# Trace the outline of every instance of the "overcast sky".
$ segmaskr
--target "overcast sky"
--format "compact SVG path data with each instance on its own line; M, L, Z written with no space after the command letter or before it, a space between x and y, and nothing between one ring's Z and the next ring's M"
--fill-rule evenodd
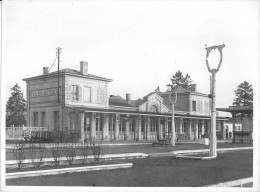
M231 105L234 97L234 91L244 79L255 86L259 60L259 1L146 1L119 2L113 1L104 2L100 1L95 2L55 1L16 1L10 0L4 5L3 51L3 76L7 100L10 95L10 89L16 82L20 85L24 94L26 90L25 83L22 79L42 74L42 66L50 67L56 56L56 50L58 46L62 48L61 61L61 68L70 68L79 70L81 61L87 61L89 65L89 73L95 75L114 79L110 84L110 94L124 96L130 92L132 100L140 98L155 90L159 86L161 91L166 90L166 84L170 83L171 76L178 70L189 74L200 92L209 94L209 78L210 74L207 70L205 62L206 53L205 44L209 46L225 43L226 47L223 50L223 63L217 75L216 93L217 107L227 107ZM219 57L215 50L210 57L210 63L218 63ZM58 69L56 62L51 71Z

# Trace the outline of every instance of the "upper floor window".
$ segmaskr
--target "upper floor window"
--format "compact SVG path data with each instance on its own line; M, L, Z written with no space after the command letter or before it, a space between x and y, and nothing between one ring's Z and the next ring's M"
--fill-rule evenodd
M104 90L99 88L98 90L97 88L97 103L104 103L105 99L105 94Z
M75 85L71 85L71 100L79 100L79 86Z
M196 101L192 101L192 111L196 111Z
M91 88L89 87L84 87L83 92L84 97L84 101L89 102L91 102Z

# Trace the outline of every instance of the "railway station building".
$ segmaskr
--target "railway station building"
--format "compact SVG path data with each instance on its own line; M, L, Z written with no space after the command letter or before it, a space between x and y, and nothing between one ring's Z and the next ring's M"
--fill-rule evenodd
M109 92L109 85L112 81L112 79L96 76L89 73L87 62L81 61L78 70L66 68L59 71L48 73L48 68L43 66L43 73L40 75L23 79L26 83L27 95L28 126L37 127L47 127L49 131L64 132L68 134L77 134L81 141L93 139L97 139L105 141L122 140L156 140L161 138L164 132L171 132L171 126L174 122L177 139L198 139L203 137L207 137L210 133L211 101L211 95L197 92L197 85L193 84L190 90L179 87L177 91L177 101L174 112L175 118L173 123L171 118L172 112L172 106L169 97L169 92L150 92L141 99L135 100L131 100L131 93L126 93L125 97L114 95ZM225 117L217 117L217 136L221 138L225 135L224 126L224 122L228 119Z

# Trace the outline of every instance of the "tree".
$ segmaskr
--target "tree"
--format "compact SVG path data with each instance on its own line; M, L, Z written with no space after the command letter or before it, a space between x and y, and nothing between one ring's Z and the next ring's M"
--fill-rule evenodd
M172 75L172 78L169 80L171 80L171 84L169 84L166 86L172 89L174 88L172 87L179 86L183 88L188 89L190 88L190 83L191 85L192 80L189 74L187 74L184 76L181 71L178 70L175 74L176 75Z
M26 102L21 91L21 88L17 85L19 84L15 84L11 89L11 96L8 100L6 106L6 126L8 127L12 125L17 126L27 125L26 124L26 114L27 116L26 107Z
M250 85L247 81L243 81L238 87L236 91L235 89L235 94L236 98L234 99L233 104L235 106L253 106L253 90L252 85Z

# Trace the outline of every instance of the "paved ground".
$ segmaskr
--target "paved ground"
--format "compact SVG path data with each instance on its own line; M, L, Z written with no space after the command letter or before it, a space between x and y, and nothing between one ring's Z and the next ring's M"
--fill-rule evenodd
M120 160L126 162L132 162L135 167L123 170L103 171L99 171L84 173L76 173L53 176L45 176L29 178L13 179L7 180L7 185L23 185L46 186L113 186L136 187L193 187L209 185L253 176L253 153L253 150L243 151L224 153L219 154L216 160L204 161L193 159L176 159L172 157L161 157L141 159L125 160Z

